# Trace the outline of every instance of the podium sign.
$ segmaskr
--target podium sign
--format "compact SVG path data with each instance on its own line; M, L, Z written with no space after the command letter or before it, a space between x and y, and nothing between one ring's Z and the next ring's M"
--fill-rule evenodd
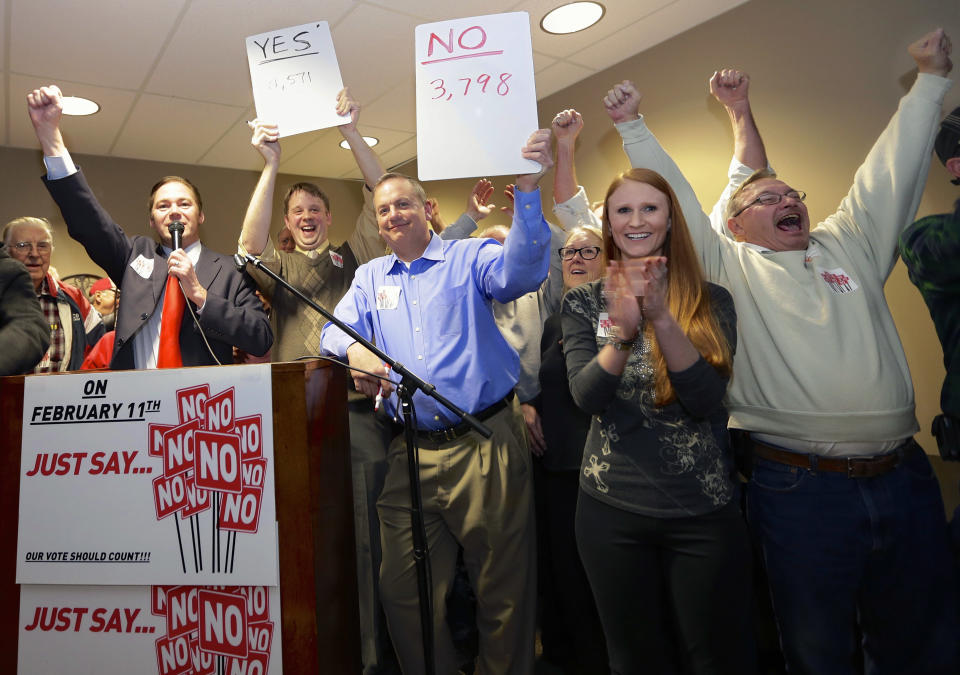
M87 373L25 379L16 580L20 584L151 585L278 585L270 365L263 364L227 369L175 369L150 372Z

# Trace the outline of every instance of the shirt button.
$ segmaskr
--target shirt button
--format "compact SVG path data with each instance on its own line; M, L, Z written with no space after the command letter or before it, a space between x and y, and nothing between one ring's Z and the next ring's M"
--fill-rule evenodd
M417 356L418 360L422 360L423 358L423 356L421 355L419 355Z
M413 300L412 303L413 305L417 305L417 301L415 300Z
M419 327L415 327L415 332L420 332L420 328Z
M149 317L150 316L146 313L142 313L140 316L140 319L143 320L147 320Z

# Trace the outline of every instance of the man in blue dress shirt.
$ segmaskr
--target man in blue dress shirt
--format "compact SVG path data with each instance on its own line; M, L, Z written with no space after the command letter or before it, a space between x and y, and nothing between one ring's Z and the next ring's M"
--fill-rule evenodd
M360 266L347 293L334 314L437 388L438 392L483 421L494 433L486 440L433 400L419 392L414 397L426 531L432 570L436 673L457 672L456 652L445 619L447 593L454 579L458 547L463 546L465 563L478 600L477 621L480 638L478 673L532 673L535 636L535 540L531 488L531 464L522 415L513 392L519 373L519 357L500 334L491 310L491 301L508 302L539 287L548 272L550 231L542 213L538 181L552 164L549 129L534 132L521 154L542 164L540 173L517 176L513 226L503 246L491 239L441 240L430 228L431 209L418 182L398 174L385 174L374 189L374 204L381 236L395 253ZM403 435L390 444L387 479L378 503L382 540L381 595L393 641L404 673L424 673L415 564L412 549L410 495ZM322 348L365 370L387 374L379 359L329 323L321 339ZM379 380L354 373L358 390L372 397L378 393ZM396 414L398 404L391 385L382 391L387 413Z

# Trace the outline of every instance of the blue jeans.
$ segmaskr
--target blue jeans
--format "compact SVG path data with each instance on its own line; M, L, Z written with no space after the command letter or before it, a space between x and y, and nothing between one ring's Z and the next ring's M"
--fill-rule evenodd
M824 675L853 673L858 623L862 639L865 671L868 675L937 673L958 674L958 618L944 510L939 485L926 455L917 447L892 471L874 478L849 478L845 475L793 467L757 458L748 488L748 520L763 552L784 655L790 672Z

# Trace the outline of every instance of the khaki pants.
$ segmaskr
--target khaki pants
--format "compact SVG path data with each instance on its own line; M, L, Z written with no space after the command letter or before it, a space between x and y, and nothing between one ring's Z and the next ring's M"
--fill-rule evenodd
M420 472L425 524L432 574L436 671L438 675L456 673L458 664L446 618L446 597L454 578L458 544L463 546L465 563L478 600L477 619L480 643L477 675L529 674L533 672L536 599L535 538L533 511L531 459L517 402L484 422L494 433L489 441L474 432L440 445L421 443ZM378 502L383 556L380 589L390 631L404 674L417 675L424 672L415 563L413 553L408 473L404 439L401 434L390 446L386 484Z

